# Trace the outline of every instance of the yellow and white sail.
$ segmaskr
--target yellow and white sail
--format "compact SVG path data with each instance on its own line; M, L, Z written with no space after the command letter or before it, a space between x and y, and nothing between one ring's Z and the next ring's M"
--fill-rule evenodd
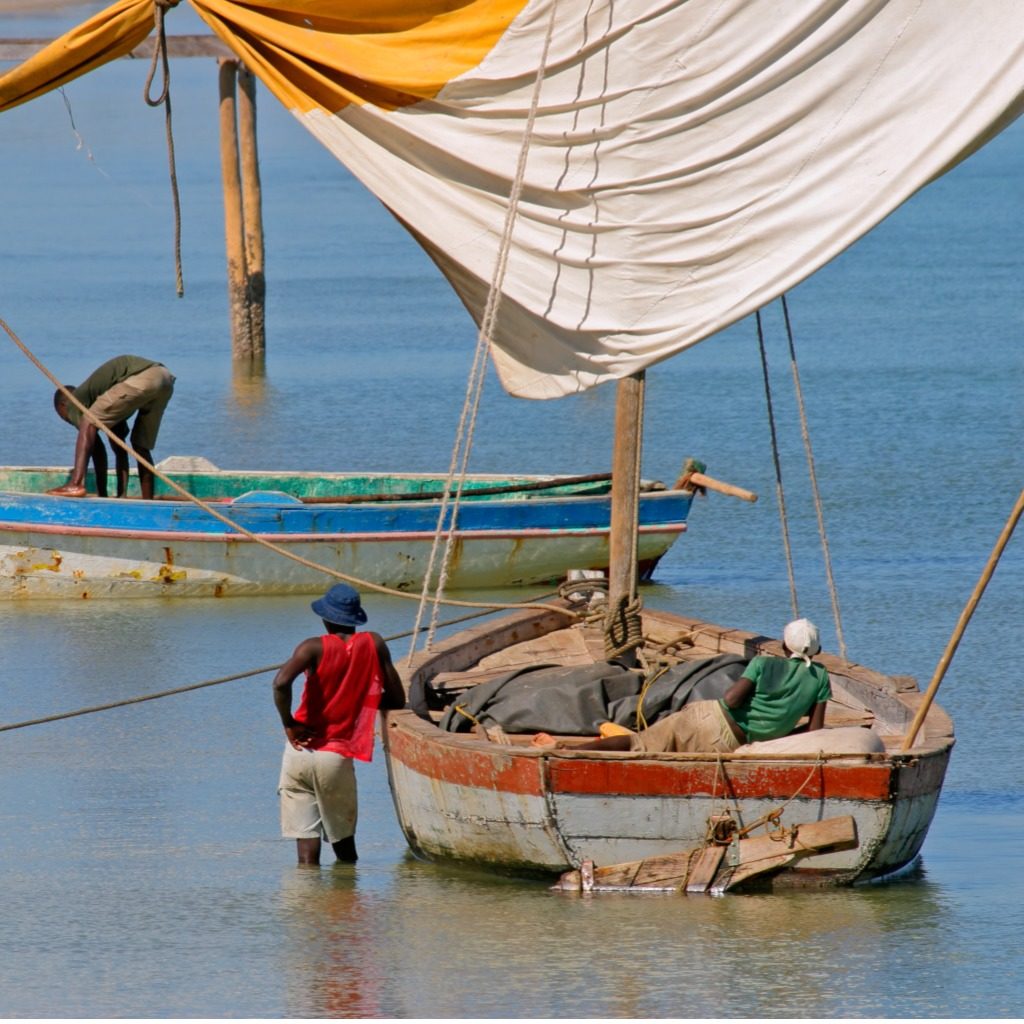
M632 373L672 356L755 310L821 267L923 186L971 153L1024 110L1024 2L1017 0L593 0L253 0L191 0L198 13L295 116L366 184L426 248L479 323L493 279L522 148L528 144L491 349L504 387L521 397L552 398ZM144 0L125 0L94 18L137 17ZM12 98L7 77L0 79L0 109Z

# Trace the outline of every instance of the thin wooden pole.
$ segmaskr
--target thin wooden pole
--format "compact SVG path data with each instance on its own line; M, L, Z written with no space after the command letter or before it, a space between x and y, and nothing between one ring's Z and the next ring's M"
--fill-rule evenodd
M243 66L238 69L239 94L238 115L241 168L243 229L246 261L246 295L250 335L250 358L261 365L265 359L265 303L264 242L262 218L262 202L257 145L255 76Z
M645 376L642 372L620 380L617 386L614 445L612 463L612 494L609 545L609 604L614 608L622 597L629 599L635 596L637 587L636 542L642 438L642 416Z
M223 188L229 309L232 335L232 356L234 360L251 360L252 348L246 285L247 279L242 195L238 145L236 87L238 62L230 59L219 60L220 119L220 145Z
M901 749L905 752L912 747L960 641L1002 554L1024 510L1024 490L1022 490L1014 508L997 541L984 570L967 604L961 614L959 620L943 654Z

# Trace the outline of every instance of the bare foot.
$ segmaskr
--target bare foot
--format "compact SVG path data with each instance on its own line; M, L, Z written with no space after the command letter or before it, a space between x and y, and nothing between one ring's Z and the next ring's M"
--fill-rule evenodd
M86 487L79 485L74 485L69 483L46 491L47 494L59 496L72 497L84 497L86 494Z

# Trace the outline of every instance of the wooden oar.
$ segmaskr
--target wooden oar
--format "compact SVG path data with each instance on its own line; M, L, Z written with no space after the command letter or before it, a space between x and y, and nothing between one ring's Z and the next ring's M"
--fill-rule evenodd
M758 495L751 491L723 482L697 471L690 471L683 474L674 485L673 489L684 489L690 487L698 487L716 491L752 503L758 501Z
M1014 508L998 539L982 574L961 614L953 634L948 643L900 750L905 753L912 747L960 641L1001 556L1024 510L1024 490L1022 490Z

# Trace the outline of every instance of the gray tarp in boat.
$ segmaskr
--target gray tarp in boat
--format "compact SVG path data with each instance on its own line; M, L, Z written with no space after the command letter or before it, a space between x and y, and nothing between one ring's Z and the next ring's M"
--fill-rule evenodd
M454 732L469 731L476 722L488 727L499 726L507 733L529 733L541 731L565 735L597 735L600 723L610 721L634 730L638 727L637 708L644 683L644 673L610 662L574 667L543 665L517 670L464 692L448 710L439 723L441 729ZM741 675L749 660L733 655L722 655L677 665L656 678L643 696L642 712L647 725L681 708L690 700L719 699Z

